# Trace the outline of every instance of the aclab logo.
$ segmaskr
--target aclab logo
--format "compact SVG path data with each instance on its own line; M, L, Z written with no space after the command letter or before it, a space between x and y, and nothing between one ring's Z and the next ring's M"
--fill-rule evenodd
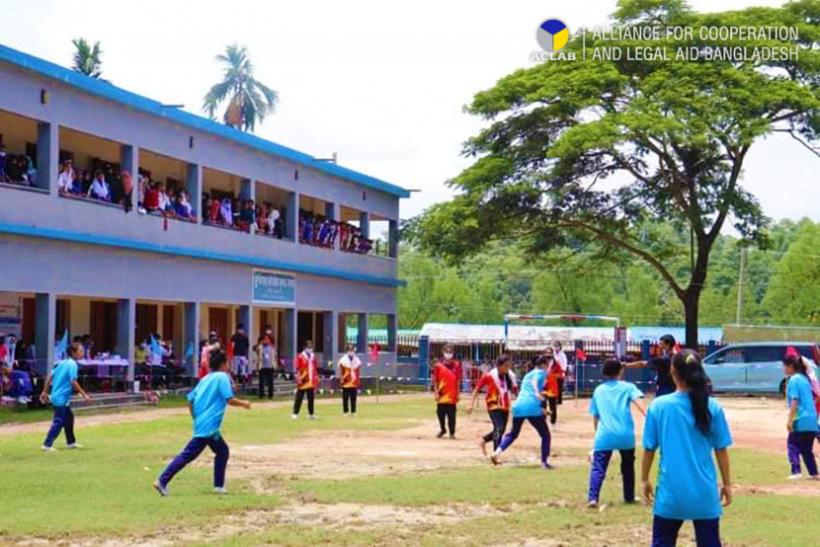
M562 60L575 60L576 56L575 52L559 52L568 44L570 37L569 30L566 24L560 20L556 19L549 19L540 24L536 32L536 38L543 51L539 52L534 52L531 56L531 61Z

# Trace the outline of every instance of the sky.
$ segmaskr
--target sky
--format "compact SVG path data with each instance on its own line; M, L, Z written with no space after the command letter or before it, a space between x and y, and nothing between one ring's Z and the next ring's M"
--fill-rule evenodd
M221 70L214 58L230 42L247 46L256 67L256 77L279 92L280 103L276 113L255 129L257 135L322 158L337 152L340 164L418 192L402 202L401 217L409 218L453 194L444 184L472 162L461 156L462 143L481 128L483 123L462 111L473 95L516 69L532 66L529 55L538 49L534 30L547 18L560 18L570 27L606 25L616 0L587 0L574 2L451 0L401 2L310 0L271 2L241 0L192 2L144 0L138 3L103 1L1 0L0 43L69 67L74 37L102 42L104 77L116 85L168 104L184 104L186 109L201 114L202 98L209 87L220 79ZM820 222L820 160L789 137L780 135L755 144L748 155L742 184L759 198L767 215L776 219L808 217ZM701 11L719 11L757 5L781 5L777 0L690 0L690 5Z

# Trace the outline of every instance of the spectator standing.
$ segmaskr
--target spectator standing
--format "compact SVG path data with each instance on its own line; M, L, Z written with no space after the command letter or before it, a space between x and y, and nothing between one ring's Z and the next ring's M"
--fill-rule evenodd
M109 185L105 179L102 171L98 170L94 174L94 179L88 192L87 196L106 202L111 202L111 194Z
M231 338L231 342L233 346L233 359L232 368L233 372L243 383L247 382L250 374L249 361L249 355L250 343L246 333L244 324L237 324L237 330Z
M275 366L277 358L276 348L270 335L265 334L261 337L259 342L256 346L259 388L258 393L260 399L265 397L266 393L268 398L272 399L274 395L274 382Z
M124 195L123 203L124 207L124 211L127 213L132 210L132 204L133 182L130 172L123 170L121 173L121 178Z
M0 182L7 182L6 166L7 158L7 154L6 149L4 144L0 143Z
M65 159L61 165L57 180L57 186L60 193L66 194L75 192L75 182L76 174L73 168L73 163L71 159Z

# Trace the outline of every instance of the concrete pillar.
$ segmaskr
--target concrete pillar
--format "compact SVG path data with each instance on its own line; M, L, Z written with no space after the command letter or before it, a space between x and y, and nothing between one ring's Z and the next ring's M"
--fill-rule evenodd
M299 241L299 194L296 192L292 192L288 194L286 210L285 208L284 215L283 221L284 237L297 242Z
M131 145L121 145L120 150L120 158L121 170L130 173L133 186L133 190L131 196L131 209L136 211L138 200L139 191L138 184L139 152L138 147Z
M386 351L391 352L395 352L397 349L397 316L394 314L387 314L387 347Z
M330 363L330 368L335 367L336 356L339 352L338 343L338 336L337 332L338 326L338 313L335 311L327 311L323 313L323 353L325 364Z
M364 238L370 238L370 214L367 212L361 212L359 221L362 234Z
M359 313L357 316L357 353L365 353L369 351L368 344L368 315L365 313Z
M398 228L398 220L389 220L389 239L388 243L389 249L388 257L396 258L398 253L398 239L399 235Z
M239 307L239 320L244 326L245 332L249 339L252 339L253 327L253 318L254 320L253 308L249 305L243 305Z
M280 347L281 357L283 357L292 372L295 358L298 353L297 342L297 311L294 307L286 310L284 314L285 318L285 329L284 327L285 338Z
M201 210L202 206L203 183L202 178L202 165L189 163L187 166L187 172L186 189L189 195L189 200L195 214L197 223L201 225L203 217L207 212Z
M40 122L37 125L37 179L36 184L38 188L49 190L53 196L57 197L56 185L56 181L59 169L59 127L56 123Z
M187 374L194 377L198 368L199 358L199 346L201 307L200 302L186 302L184 305L184 333L183 337L184 353L184 363Z
M129 361L129 365L126 378L128 382L133 382L134 378L134 362L133 362L135 342L136 314L136 299L119 299L117 303L117 335L116 352L123 358Z
M250 199L255 201L255 185L253 180L242 177L240 187L240 199Z
M36 318L35 331L35 336L36 368L37 372L42 374L50 372L54 365L55 353L56 305L56 295L52 293L37 293L35 296L35 314Z

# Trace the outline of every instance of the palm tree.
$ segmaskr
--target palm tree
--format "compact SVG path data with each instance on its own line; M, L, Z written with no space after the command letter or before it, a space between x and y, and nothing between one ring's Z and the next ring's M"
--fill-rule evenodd
M77 38L72 40L75 50L73 57L73 62L72 69L85 75L95 78L99 78L102 74L101 69L101 55L102 53L99 42L95 42L92 47L84 38Z
M223 116L223 122L227 125L246 131L253 131L257 122L262 122L267 115L274 112L278 99L278 93L255 78L252 64L248 56L247 49L234 44L226 47L225 53L216 56L216 60L224 65L224 73L222 81L214 85L205 96L203 108L211 118L215 120L215 113L221 103L229 100Z

